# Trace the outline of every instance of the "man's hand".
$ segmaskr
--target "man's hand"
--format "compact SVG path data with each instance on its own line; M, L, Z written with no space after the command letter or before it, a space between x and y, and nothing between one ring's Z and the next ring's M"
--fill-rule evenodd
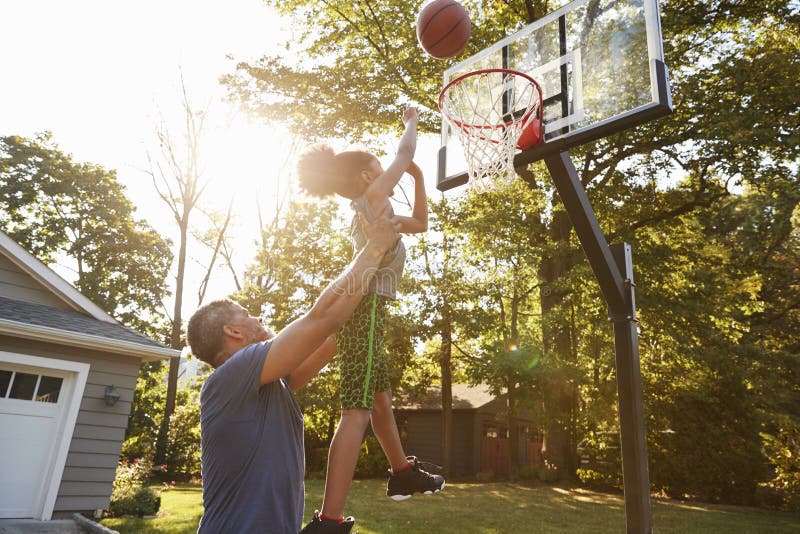
M399 233L401 225L397 217L392 217L391 219L387 216L388 208L383 211L379 217L372 222L368 222L363 214L359 214L362 226L368 241L368 245L382 252L385 252L392 248L400 237Z

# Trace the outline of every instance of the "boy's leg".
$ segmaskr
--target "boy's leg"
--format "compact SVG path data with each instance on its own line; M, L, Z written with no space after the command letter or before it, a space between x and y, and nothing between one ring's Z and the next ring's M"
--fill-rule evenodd
M376 393L374 397L373 410L371 416L372 429L382 448L393 471L398 471L408 466L408 462L400 440L399 434L392 409L391 394L389 390Z
M342 412L342 417L335 433L329 449L328 464L322 508L322 514L327 517L335 519L342 518L344 513L344 506L360 451L362 441L370 416L369 410L363 409L349 409Z
M328 464L322 510L322 515L328 518L337 519L342 518L347 495L358 458L366 427L369 423L374 393L374 384L373 369L375 353L376 328L383 326L379 321L380 302L375 294L368 294L362 301L349 319L336 335L335 339L339 353L340 375L340 392L342 416L329 449Z

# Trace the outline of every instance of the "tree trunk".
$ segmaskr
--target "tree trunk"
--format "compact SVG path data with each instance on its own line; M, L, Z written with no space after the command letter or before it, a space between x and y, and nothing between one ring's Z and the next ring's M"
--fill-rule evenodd
M508 450L509 452L509 479L516 480L519 470L519 434L517 422L517 391L516 384L510 380L507 386L508 390L507 398L508 402L507 422L509 435L508 434L509 444Z
M441 346L439 359L441 374L442 422L442 457L443 467L446 474L450 474L453 468L453 438L452 389L452 371L451 367L452 347L452 331L449 317L446 317L441 333Z
M181 350L182 301L186 259L188 224L188 213L184 213L184 217L180 224L180 244L176 282L175 302L170 340L170 347ZM155 456L155 464L164 464L171 415L174 414L180 358L170 358L166 400L165 405L164 415L158 435Z
M574 462L570 442L572 421L571 417L572 387L561 370L566 362L571 361L571 345L569 319L557 310L565 298L564 292L557 289L556 283L568 272L570 265L569 253L566 246L571 228L571 224L566 212L562 210L555 210L551 227L551 236L556 243L563 242L563 247L553 246L557 250L566 250L551 257L543 259L539 269L539 276L542 283L541 296L544 354L551 362L551 379L544 388L546 448L543 452L544 459L558 469L560 478L571 478L574 474Z

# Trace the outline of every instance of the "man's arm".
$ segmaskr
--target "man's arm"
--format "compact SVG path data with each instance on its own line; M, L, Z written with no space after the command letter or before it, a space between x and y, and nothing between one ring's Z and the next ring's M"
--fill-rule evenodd
M324 341L322 345L307 358L290 374L289 385L292 391L296 391L303 387L324 367L330 362L337 353L337 348L333 337L329 337Z
M368 239L367 244L342 275L329 285L319 297L309 312L291 323L274 338L262 370L260 383L263 385L290 374L346 322L360 302L385 253L399 238L398 232L400 224L383 216L365 227Z

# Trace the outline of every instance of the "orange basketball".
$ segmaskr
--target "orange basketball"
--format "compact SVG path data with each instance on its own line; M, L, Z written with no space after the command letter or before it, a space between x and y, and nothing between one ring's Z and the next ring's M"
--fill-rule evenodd
M469 41L471 29L471 22L468 14L464 7L454 0L434 0L422 8L417 19L417 36L420 44L427 54L435 58L444 59L455 57L463 51Z

